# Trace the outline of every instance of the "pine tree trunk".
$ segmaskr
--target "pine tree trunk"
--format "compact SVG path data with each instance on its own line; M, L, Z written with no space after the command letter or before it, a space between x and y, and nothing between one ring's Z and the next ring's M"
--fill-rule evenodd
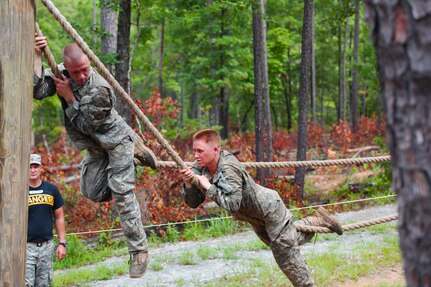
M220 90L220 97L219 118L220 122L219 123L222 127L220 134L222 139L228 139L229 124L228 126L229 106L229 100L230 96L228 84L223 84ZM232 33L229 28L225 29L225 19L227 15L228 11L226 8L221 8L220 14L221 21L220 34L222 38ZM225 49L223 45L220 45L219 49L220 57L220 65L223 70L225 63ZM222 72L220 76L220 81L224 83L225 81L225 76Z
M355 133L357 132L358 108L358 100L359 96L358 94L359 86L358 67L359 61L358 57L359 53L359 21L360 13L359 4L359 0L355 0L355 13L354 36L353 58L352 79L352 90L350 94L351 95L350 102L350 115L352 131Z
M254 96L255 110L255 126L256 148L256 161L260 162L265 160L264 156L265 152L264 147L264 111L263 78L262 61L263 53L262 48L263 46L262 41L263 37L261 20L262 16L260 12L260 1L264 0L254 0L252 7L253 42L254 66L254 90L255 98ZM257 175L256 173L257 180L263 183L265 180L265 175L263 169L257 169Z
M119 83L130 96L130 80L129 69L130 57L129 53L130 39L131 15L131 0L120 0L119 5L120 9L118 19L117 49L118 58L118 62L115 66L115 77ZM126 121L131 126L133 122L132 114L130 109L126 103L122 99L118 97L116 103L115 108L119 113Z
M366 14L373 40L377 53L378 70L386 109L388 145L392 157L393 175L393 186L398 195L398 208L399 212L398 229L400 237L400 243L407 286L412 287L420 287L431 286L431 219L430 215L431 197L431 105L430 97L431 83L431 39L430 35L431 11L431 2L415 0L407 1L395 0L368 0L366 4Z
M101 1L101 5L100 18L101 28L105 35L101 40L101 52L104 54L111 54L116 53L117 46L116 29L116 12L113 8L114 2L105 0ZM107 67L110 72L114 73L115 66L112 64L108 64Z
M341 121L342 115L342 105L343 85L343 79L342 75L343 63L343 57L344 55L342 51L342 44L341 46L342 38L342 31L341 27L338 27L338 53L339 57L338 70L338 82L339 80L338 90L337 109L337 122Z
M347 58L348 39L349 31L349 17L346 17L345 23L344 38L343 48L342 65L342 117L344 121L346 119L347 111L347 66L346 68Z
M308 126L307 118L308 112L308 104L310 80L310 73L311 57L310 59L312 40L312 30L313 0L304 0L304 12L302 36L301 61L300 76L300 81L298 105L298 132L297 155L297 160L302 161L306 160L307 144L307 138L308 134L307 130ZM295 183L297 187L297 194L299 199L303 199L303 193L305 172L305 168L297 168L295 175Z
M315 34L314 29L315 31L314 22L314 16L312 13L311 20L311 32L312 38L311 43L311 112L312 122L315 123L317 122L316 115L316 78L315 57Z
M263 80L263 96L265 104L264 109L264 118L266 138L266 161L270 162L273 160L272 139L272 130L271 113L271 109L269 89L268 71L267 54L267 48L266 31L267 27L265 17L265 5L264 0L260 1L260 10L261 18L260 18L262 33L261 32L262 38L261 44L262 46L262 64L261 66L263 70L262 72ZM264 173L266 178L270 173L270 169L266 169Z
M158 77L158 88L160 95L163 99L164 96L163 89L163 67L164 53L164 49L165 29L165 18L163 18L161 24L160 33L160 37L159 56Z

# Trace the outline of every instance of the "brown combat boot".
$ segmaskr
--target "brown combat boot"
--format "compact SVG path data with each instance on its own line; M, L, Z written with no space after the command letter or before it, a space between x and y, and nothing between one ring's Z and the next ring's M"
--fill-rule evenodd
M321 207L320 207L313 216L310 216L303 219L301 221L307 225L325 227L329 228L332 231L338 234L338 235L342 235L343 233L343 229L339 221L332 216L330 214L325 208Z
M130 264L129 275L132 278L138 278L142 277L145 273L147 269L149 260L149 255L147 251L142 251L129 255L131 256L130 260Z
M147 147L145 145L142 139L139 135L136 135L135 139L134 140L134 164L136 165L140 165L147 166L153 169L157 169L156 164L156 157L152 151Z

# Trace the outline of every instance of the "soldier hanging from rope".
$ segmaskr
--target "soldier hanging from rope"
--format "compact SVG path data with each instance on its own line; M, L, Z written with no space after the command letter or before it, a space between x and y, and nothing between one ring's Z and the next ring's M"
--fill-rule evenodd
M40 100L58 94L62 104L64 115L65 128L69 137L77 149L86 151L81 167L80 188L82 193L91 200L97 202L108 201L114 198L121 220L122 229L126 238L131 259L129 274L133 278L143 277L148 265L148 249L146 237L141 220L141 216L139 204L133 190L135 186L134 169L134 163L156 168L156 160L154 154L144 145L142 140L127 124L114 108L115 96L110 85L90 65L89 59L75 43L66 46L62 53L63 63L58 66L60 77L55 77L53 71L42 69L42 51L47 45L47 37L39 36L36 32L35 37L34 88L33 98Z
M230 153L221 149L221 140L219 134L213 130L203 130L196 133L193 137L193 147L196 163L189 169L180 170L184 185L183 192L185 201L190 207L195 208L202 204L207 197L213 200L221 207L227 210L236 219L249 222L260 239L271 248L276 261L279 266L294 286L309 287L314 285L311 271L300 253L299 246L310 241L313 237L314 233L297 232L292 219L292 213L288 210L277 192L256 184L243 165ZM307 217L297 222L303 225L326 227L340 235L344 232L340 223L321 207L314 216ZM200 190L190 183L196 175L202 188Z

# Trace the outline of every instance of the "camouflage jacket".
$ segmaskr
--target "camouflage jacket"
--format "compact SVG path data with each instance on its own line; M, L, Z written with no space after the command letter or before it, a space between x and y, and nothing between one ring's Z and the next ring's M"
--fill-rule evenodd
M74 105L68 106L64 99L60 97L64 113L65 127L68 134L77 149L81 150L86 149L90 149L96 145L105 150L113 149L117 145L126 137L130 135L133 140L135 133L117 112L114 107L116 97L111 87L101 75L92 67L87 81L82 87L78 85L70 78L72 90L77 101ZM40 100L52 96L56 94L56 88L53 80L54 76L51 70L43 70L41 79L35 73L34 78L34 87L33 98ZM60 72L64 74L65 68L63 64L58 65Z
M207 168L202 168L195 163L192 168L195 173L201 175L205 175L210 181L212 185L207 191L206 195L220 206L228 211L234 218L248 222L255 228L260 229L264 228L271 240L275 240L280 233L282 229L293 215L285 206L279 194L275 191L256 184L243 165L229 152L222 150L220 156L216 172L213 177ZM194 187L188 189L184 187L183 192L185 201L190 207L195 208L205 201L205 196L201 191Z

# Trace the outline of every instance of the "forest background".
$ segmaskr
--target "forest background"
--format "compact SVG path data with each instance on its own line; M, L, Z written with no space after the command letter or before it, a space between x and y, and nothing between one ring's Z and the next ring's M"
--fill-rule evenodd
M211 127L220 131L224 139L223 147L233 152L242 161L277 161L336 158L348 155L349 149L378 143L384 149L384 123L380 90L376 69L375 51L370 40L361 0L281 1L235 1L158 1L144 0L52 1L131 95L157 128L175 147L183 159L192 161L191 135L199 129ZM42 101L34 101L33 124L35 150L43 154L46 177L60 185L66 201L66 216L68 232L84 231L120 226L111 202L96 204L84 198L79 191L79 163L83 156L72 147L64 132L61 106L56 97ZM155 223L183 221L208 212L204 209L191 210L181 201L180 184L175 169L162 169L156 172L140 166L137 170L137 193L146 222ZM260 175L250 170L260 182L279 191L288 205L302 205L312 200L300 179L289 179L296 171L292 169L282 169ZM60 62L61 48L72 41L42 5L37 5L37 20L56 59ZM149 147L154 150L159 160L171 160L151 135L143 129ZM118 110L137 131L142 129L121 101ZM300 156L301 130L305 131L305 156ZM265 35L259 38L258 29ZM305 112L305 123L300 117Z

